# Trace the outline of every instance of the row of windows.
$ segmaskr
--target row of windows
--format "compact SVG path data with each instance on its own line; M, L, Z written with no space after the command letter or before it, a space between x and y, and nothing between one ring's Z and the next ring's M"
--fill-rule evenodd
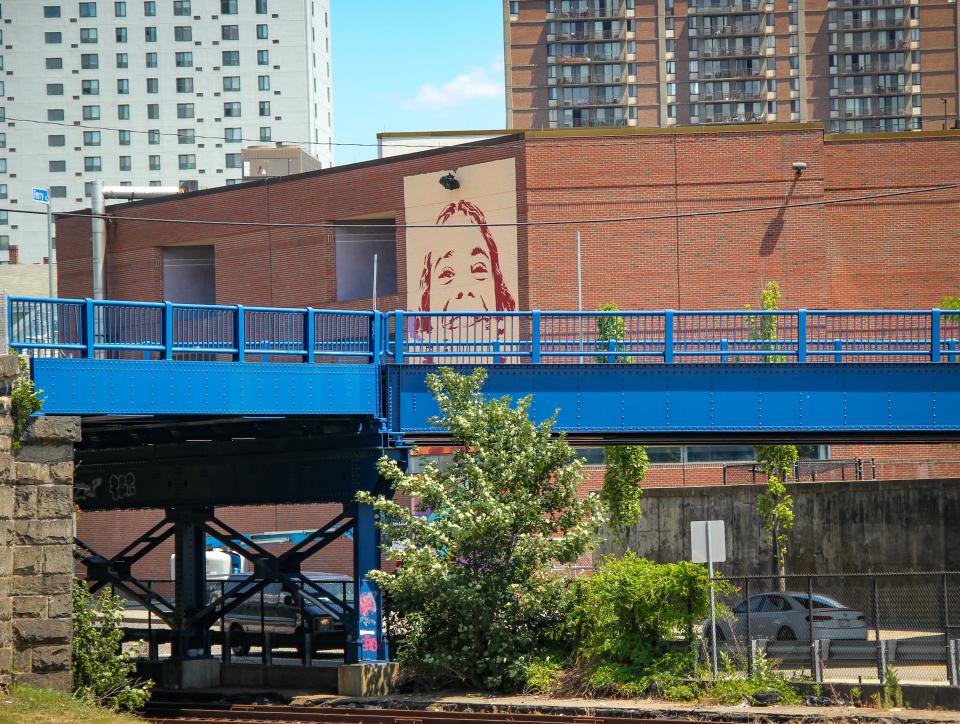
M98 130L83 131L83 146L102 146L102 132ZM224 128L224 143L238 143L244 140L241 127ZM194 144L196 140L195 129L177 129L177 139L179 144ZM48 147L66 147L66 136L62 134L48 134ZM132 139L132 132L128 130L118 130L118 142L120 146L131 145ZM161 134L159 130L148 130L147 135L149 145L160 145ZM272 141L272 127L259 127L259 141ZM5 134L0 134L0 148L6 148L6 139ZM51 167L51 171L57 170Z
M98 28L80 28L80 44L94 44L99 42ZM178 42L193 42L192 26L175 26L174 31L174 40ZM228 41L238 41L240 37L239 25L223 25L221 29L221 39ZM45 44L63 44L63 33L58 31L44 32ZM154 26L144 27L144 36L145 42L152 43L158 42L158 29ZM128 29L124 27L118 27L114 29L115 43L127 43L129 39ZM259 23L256 27L256 38L262 40L269 38L269 25Z
M223 76L222 81L223 92L237 92L241 90L241 76ZM94 80L81 80L81 94L87 96L100 95L100 81ZM176 93L194 93L194 79L191 77L175 78ZM46 95L51 96L64 95L64 83L51 83L46 85ZM159 78L146 78L146 94L159 94ZM130 95L130 79L117 79L117 95ZM269 91L271 87L270 76L261 74L258 78L258 91ZM3 82L0 80L0 97L4 94ZM261 106L266 103L269 108L269 101L262 101Z
M192 16L192 0L173 0L173 16ZM78 13L81 18L97 17L97 2L78 2ZM234 15L239 14L239 0L221 0L221 15ZM44 5L42 15L46 18L60 18L62 14L62 7L58 5ZM124 1L113 2L114 17L127 17L128 2ZM143 2L144 16L154 18L157 14L157 4L155 0ZM268 0L255 0L255 10L257 14L268 14Z
M93 53L81 54L81 69L100 69L100 61L99 54ZM193 52L175 52L174 57L176 67L193 67ZM222 51L221 57L224 66L234 67L240 65L239 51ZM45 59L46 69L54 70L63 69L63 57L49 57ZM147 52L145 56L145 63L147 68L159 68L159 57L157 52ZM125 53L117 53L115 58L116 68L129 68L129 55ZM269 50L258 51L257 57L258 65L269 65ZM2 70L2 56L0 56L0 70Z

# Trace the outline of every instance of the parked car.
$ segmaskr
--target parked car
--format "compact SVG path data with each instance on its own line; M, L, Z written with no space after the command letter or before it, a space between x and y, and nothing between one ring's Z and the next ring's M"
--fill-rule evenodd
M755 595L739 603L732 608L733 622L717 620L717 640L722 642L747 639L747 612L749 603L750 635L753 639L766 639L782 641L809 640L811 636L810 601L807 593L779 592L769 592ZM834 599L814 593L812 616L812 639L863 640L867 638L866 618L863 612L849 608ZM705 638L710 639L710 621L705 621L703 629Z
M229 630L232 638L231 654L242 657L249 653L250 643L241 639L244 633L260 634L261 630L283 635L296 634L299 648L303 632L311 632L314 651L344 646L346 631L343 621L343 611L337 600L349 606L353 606L353 578L344 575L320 572L302 573L314 585L295 591L285 590L280 582L266 584L262 596L258 593L247 599L225 615L223 621L224 630ZM209 598L211 602L238 586L249 577L244 574L233 574L222 581L208 581Z

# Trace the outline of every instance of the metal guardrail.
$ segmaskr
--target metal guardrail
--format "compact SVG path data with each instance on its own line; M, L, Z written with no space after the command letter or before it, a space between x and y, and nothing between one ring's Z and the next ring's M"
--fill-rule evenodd
M960 362L960 312L938 310L695 310L586 312L542 311L477 313L325 310L80 299L8 298L10 347L40 355L111 359L284 362L435 363L672 363L817 362Z

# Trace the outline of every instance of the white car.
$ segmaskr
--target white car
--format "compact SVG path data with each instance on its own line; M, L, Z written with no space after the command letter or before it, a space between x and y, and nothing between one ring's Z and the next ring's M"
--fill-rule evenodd
M767 592L752 596L732 608L733 622L718 620L717 631L718 642L747 639L747 607L749 602L750 637L754 639L765 639L782 641L807 640L811 638L809 597L807 593L785 592ZM863 612L845 607L839 601L814 593L812 615L812 639L852 640L867 640L866 616ZM705 638L710 639L710 622L706 621L703 629Z

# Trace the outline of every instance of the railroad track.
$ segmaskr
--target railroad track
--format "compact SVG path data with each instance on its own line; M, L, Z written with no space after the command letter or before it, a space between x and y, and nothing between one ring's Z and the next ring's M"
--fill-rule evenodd
M663 720L650 718L572 716L532 714L488 713L388 709L370 710L262 705L186 705L158 703L148 706L144 719L157 724L182 724L206 722L233 723L250 722L298 724L321 722L328 724L655 724L662 724ZM706 724L701 721L685 720L671 720L671 724Z

